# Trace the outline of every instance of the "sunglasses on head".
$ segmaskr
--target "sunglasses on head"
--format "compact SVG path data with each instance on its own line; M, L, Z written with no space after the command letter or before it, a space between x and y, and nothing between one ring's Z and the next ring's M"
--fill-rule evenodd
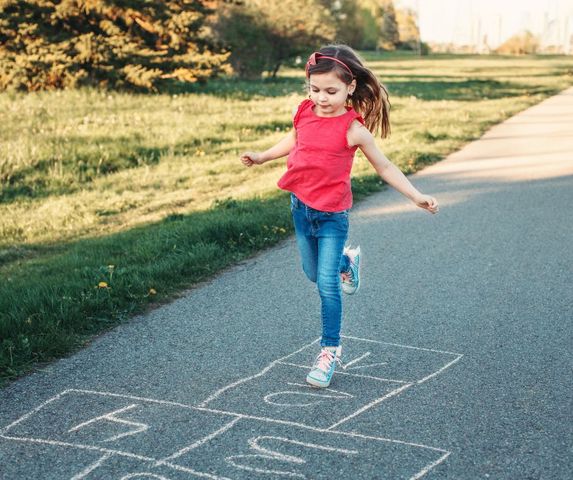
M313 52L310 56L306 64L305 69L307 78L309 78L310 74L309 70L310 66L316 65L318 60L321 58L332 60L340 64L346 68L354 78L354 75L349 67L345 63L338 59L334 57L325 55L318 52Z

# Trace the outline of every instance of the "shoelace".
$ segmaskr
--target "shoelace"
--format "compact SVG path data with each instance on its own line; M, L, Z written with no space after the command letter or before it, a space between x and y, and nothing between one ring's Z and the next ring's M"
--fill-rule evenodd
M323 348L317 358L315 362L315 367L327 373L329 372L333 361L335 361L344 369L346 368L342 363L341 359L335 356L333 352L328 349Z

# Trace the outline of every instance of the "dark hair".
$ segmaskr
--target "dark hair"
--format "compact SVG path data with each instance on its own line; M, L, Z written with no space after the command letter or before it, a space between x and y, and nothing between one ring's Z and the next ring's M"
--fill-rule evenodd
M308 71L309 75L314 74L326 73L334 71L341 80L348 85L356 78L356 88L352 96L348 99L354 109L363 116L366 126L372 133L376 133L380 128L381 137L386 138L390 133L390 124L389 117L390 103L387 89L379 81L373 72L364 66L364 62L354 50L346 45L340 44L323 46L318 52L324 55L333 57L338 59L348 66L352 73L337 62L323 57L314 65L310 65Z

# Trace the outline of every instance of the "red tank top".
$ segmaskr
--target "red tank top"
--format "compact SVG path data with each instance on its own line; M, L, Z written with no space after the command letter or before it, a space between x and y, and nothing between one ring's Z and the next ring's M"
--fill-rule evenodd
M352 108L347 106L344 114L334 117L319 117L312 109L314 105L312 101L307 99L300 104L293 121L296 132L296 144L289 154L287 162L287 172L279 179L278 186L282 189L292 192L303 202L312 208L322 211L333 212L349 209L352 205L352 197L350 177L356 146L349 147L347 141L347 131L352 121L356 119L364 124L362 117Z

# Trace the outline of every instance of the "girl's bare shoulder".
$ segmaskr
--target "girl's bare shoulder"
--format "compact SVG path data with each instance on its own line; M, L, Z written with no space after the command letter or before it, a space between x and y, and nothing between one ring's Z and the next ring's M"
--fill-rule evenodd
M359 120L355 119L351 123L348 129L347 136L349 146L362 145L368 142L372 136L369 130Z

